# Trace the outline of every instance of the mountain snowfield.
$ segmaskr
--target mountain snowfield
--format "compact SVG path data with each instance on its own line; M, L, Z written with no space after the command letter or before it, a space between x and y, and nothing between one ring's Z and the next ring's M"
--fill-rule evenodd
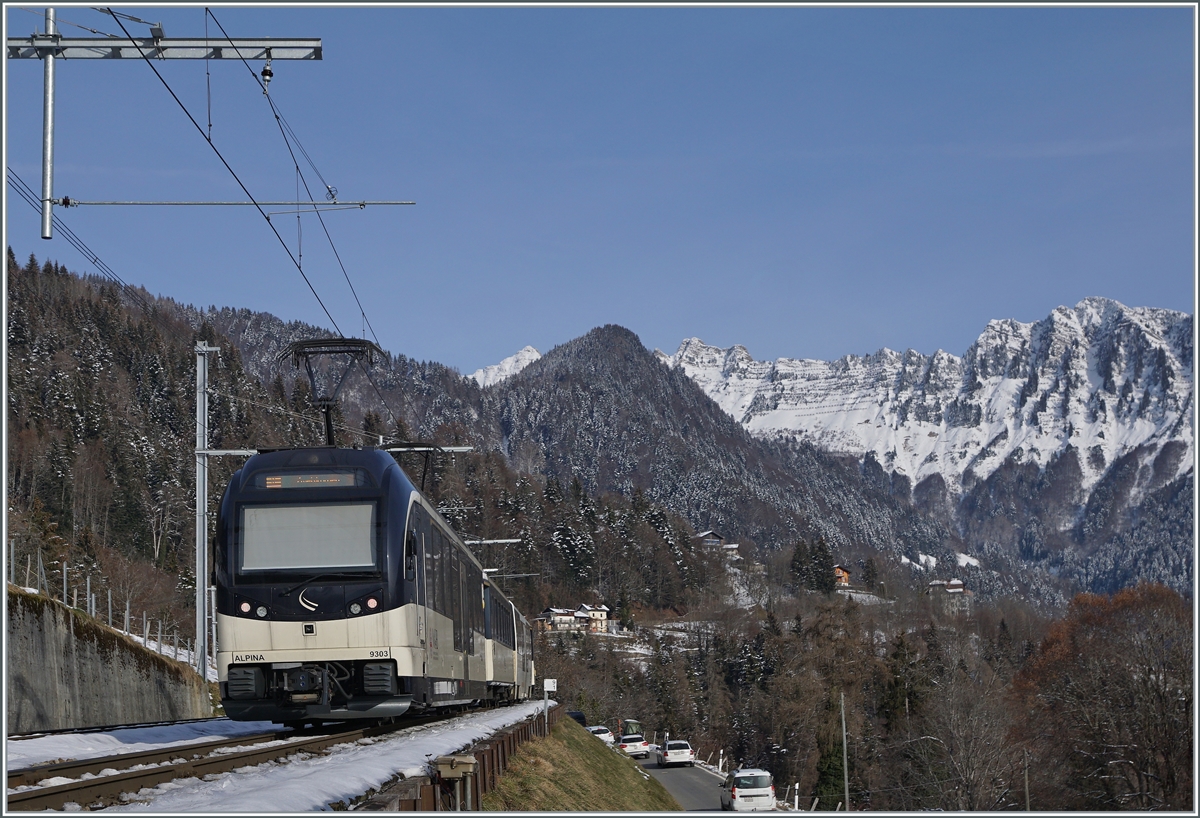
M477 381L481 387L487 387L504 380L516 374L533 362L541 358L541 354L533 346L526 346L521 350L497 364L485 367L474 372L470 377Z
M883 349L871 356L847 356L832 362L783 358L758 362L740 345L723 350L693 338L684 341L674 356L656 352L667 365L681 367L719 406L757 436L793 436L828 451L862 457L871 453L886 470L908 477L912 485L939 474L951 495L958 495L1011 458L1043 467L1073 447L1078 453L1081 489L1089 491L1115 461L1135 450L1146 467L1142 490L1186 474L1193 462L1192 316L1165 309L1130 308L1107 298L1086 298L1073 308L1059 307L1039 323L993 320L961 358L940 350L932 355Z

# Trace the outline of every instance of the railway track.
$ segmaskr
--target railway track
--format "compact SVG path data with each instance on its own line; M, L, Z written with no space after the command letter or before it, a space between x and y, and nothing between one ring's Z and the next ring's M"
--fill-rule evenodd
M10 734L6 737L8 741L19 741L40 738L53 735L84 734L111 732L115 730L153 727L162 726L174 726L182 724L197 723L226 720L226 717L210 717L172 721L161 721L73 728L66 728L54 730L47 730L25 733Z
M299 753L319 753L330 747L388 733L445 718L439 715L402 720L398 722L335 732L320 729L304 731L284 730L170 747L163 749L43 765L8 772L8 810L32 810L61 809L71 802L88 809L120 803L122 794L132 793L176 779L207 776L283 758ZM14 788L62 778L76 780L12 792ZM218 752L224 748L255 745L236 752Z

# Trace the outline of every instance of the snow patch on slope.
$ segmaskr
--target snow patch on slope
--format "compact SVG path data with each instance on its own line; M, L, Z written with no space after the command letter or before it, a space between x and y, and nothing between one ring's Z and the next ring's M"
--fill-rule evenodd
M515 354L501 361L500 363L479 369L470 376L476 380L481 387L488 387L504 380L518 373L530 364L541 358L541 354L532 346L526 346Z

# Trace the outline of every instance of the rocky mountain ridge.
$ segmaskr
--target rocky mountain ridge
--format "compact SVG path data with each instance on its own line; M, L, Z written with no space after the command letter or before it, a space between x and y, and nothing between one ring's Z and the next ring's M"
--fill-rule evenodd
M729 414L757 436L792 435L828 451L863 457L869 452L889 471L906 476L914 486L937 474L952 494L959 495L1011 458L1045 467L1070 447L1080 452L1081 488L1089 492L1118 459L1137 449L1154 462L1173 441L1193 450L1192 316L1175 311L1127 307L1110 299L1088 298L1072 308L1060 307L1039 323L993 320L961 358L940 350L932 355L883 349L871 356L847 356L832 362L783 358L756 362L742 345L720 350L694 338L685 340L674 355L658 354L668 365L681 367ZM1169 454L1168 479L1179 477L1191 467L1191 457Z

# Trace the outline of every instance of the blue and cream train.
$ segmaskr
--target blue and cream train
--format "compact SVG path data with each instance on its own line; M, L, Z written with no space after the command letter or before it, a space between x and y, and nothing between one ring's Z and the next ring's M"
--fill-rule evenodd
M218 640L217 662L221 700L229 718L290 723L389 718L413 711L528 699L534 680L532 632L527 620L489 580L470 550L387 452L381 450L322 447L273 451L252 456L232 478L220 505L214 562Z

